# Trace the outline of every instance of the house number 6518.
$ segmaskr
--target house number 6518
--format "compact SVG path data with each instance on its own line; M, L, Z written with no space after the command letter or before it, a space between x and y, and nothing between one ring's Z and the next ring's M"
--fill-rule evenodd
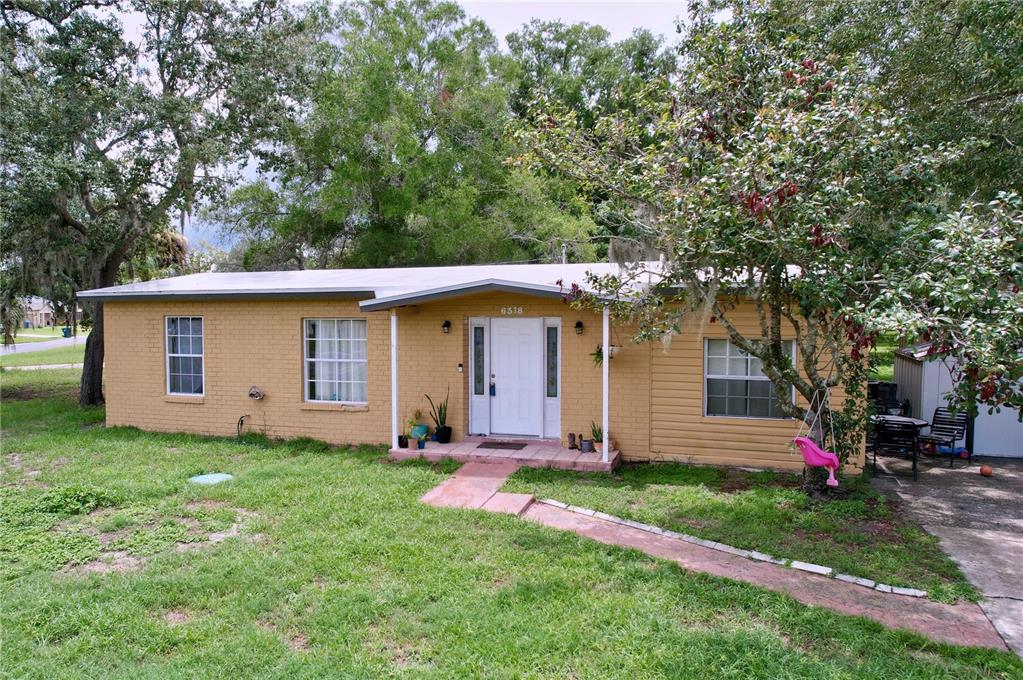
M514 306L512 307L501 307L501 315L523 315L523 307L519 306Z

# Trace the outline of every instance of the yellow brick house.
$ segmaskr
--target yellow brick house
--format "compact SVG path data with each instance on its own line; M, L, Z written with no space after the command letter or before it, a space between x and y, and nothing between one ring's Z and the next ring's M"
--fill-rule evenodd
M613 324L606 310L579 310L564 302L565 286L585 283L588 273L613 273L616 264L539 264L198 274L86 291L79 297L104 303L106 423L159 431L233 436L239 428L281 438L310 437L334 443L388 443L395 451L412 413L449 394L449 418L455 445L491 440L537 442L564 448L571 432L588 435L595 424L616 447L604 447L597 469L608 469L621 461L679 460L685 462L799 469L803 463L788 447L798 424L782 416L756 363L729 343L724 330L711 322L674 338L671 343L632 343L630 329ZM751 333L757 325L751 309L746 320ZM594 361L597 350L610 361Z

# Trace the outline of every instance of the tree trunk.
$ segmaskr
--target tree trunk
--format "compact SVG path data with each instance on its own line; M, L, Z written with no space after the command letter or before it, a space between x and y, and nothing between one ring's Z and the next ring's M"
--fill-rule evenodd
M96 406L104 403L103 386L103 366L105 349L104 342L104 310L102 302L89 302L86 306L91 306L92 328L86 343L82 377L80 387L79 403L83 406ZM105 259L94 261L93 270L96 274L89 278L95 288L103 288L116 285L118 269L124 260L124 254L130 246L130 240L121 245L119 250ZM77 300L73 300L73 304L77 306Z
M826 487L827 476L827 472L825 468L817 467L804 467L803 472L803 476L802 489L809 497L820 500L829 497L827 485Z
M102 303L95 303L92 315L92 329L87 339L80 389L79 403L83 406L92 406L104 404L103 385L104 336L104 320Z

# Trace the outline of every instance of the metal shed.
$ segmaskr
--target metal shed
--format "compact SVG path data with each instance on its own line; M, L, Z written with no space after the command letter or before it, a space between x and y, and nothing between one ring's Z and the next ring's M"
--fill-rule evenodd
M909 399L911 408L911 415L930 420L936 407L946 405L946 396L953 387L952 367L943 359L930 354L930 345L925 343L900 349L894 355L894 379L898 386L897 395L899 400ZM1006 407L999 412L988 413L988 407L982 407L973 424L973 454L982 456L1023 457L1023 423L1019 423L1018 410Z

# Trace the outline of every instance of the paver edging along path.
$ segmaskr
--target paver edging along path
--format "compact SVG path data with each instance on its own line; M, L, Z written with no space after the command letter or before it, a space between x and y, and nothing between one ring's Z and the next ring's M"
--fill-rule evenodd
M837 572L831 567L773 556L759 551L743 549L713 541L614 516L603 512L566 504L552 499L544 499L539 502L580 514L593 517L656 534L666 536L726 553L830 577L881 592L912 597L927 597L927 592L918 589L893 586L872 580Z
M616 523L597 515L596 511L574 512L560 502L535 502L530 495L504 493L497 491L520 466L513 462L472 462L464 465L449 478L423 496L420 501L438 507L453 507L511 513L538 524L574 533L606 544L634 549L654 557L673 561L684 569L745 582L790 596L806 605L823 607L844 614L869 618L891 628L907 630L944 643L1007 650L1005 642L976 603L944 604L866 588L854 583L757 559L730 551L724 551L685 541L662 531L655 532L629 525L627 519Z

